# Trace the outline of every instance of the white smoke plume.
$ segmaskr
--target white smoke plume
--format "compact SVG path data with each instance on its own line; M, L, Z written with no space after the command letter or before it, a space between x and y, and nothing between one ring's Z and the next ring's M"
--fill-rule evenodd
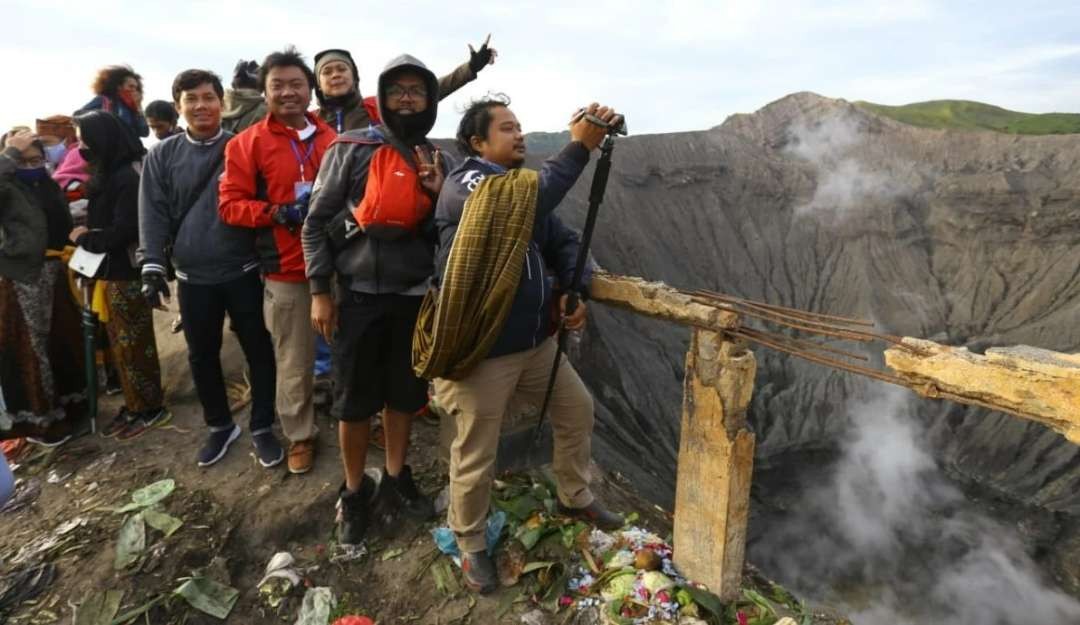
M1014 529L982 516L941 473L924 445L925 430L910 416L905 394L897 390L850 409L851 432L829 482L807 492L791 514L772 528L753 547L752 559L795 589L843 608L856 625L912 625L934 622L951 625L1074 625L1080 622L1080 602L1047 585L1033 560L1026 553Z
M797 217L813 217L826 222L841 221L852 215L866 212L877 206L911 194L912 190L907 182L887 172L878 171L866 166L860 157L872 139L860 119L850 112L833 114L816 123L802 121L792 124L788 130L789 142L785 151L789 154L804 160L814 167L817 180L814 194L808 202L796 206L794 210Z

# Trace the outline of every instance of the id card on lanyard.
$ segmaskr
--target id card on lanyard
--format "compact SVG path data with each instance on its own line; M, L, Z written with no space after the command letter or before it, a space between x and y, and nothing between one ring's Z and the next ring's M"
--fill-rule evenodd
M294 201L303 201L310 195L313 185L313 181L306 180L306 176L305 165L311 163L311 158L314 148L314 135L309 140L305 141L306 150L302 155L297 140L291 140L290 145L299 166L300 176L300 180L294 183Z

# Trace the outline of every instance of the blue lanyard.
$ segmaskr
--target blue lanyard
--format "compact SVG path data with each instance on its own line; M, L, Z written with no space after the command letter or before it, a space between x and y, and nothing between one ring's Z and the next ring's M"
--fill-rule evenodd
M338 109L336 113L337 123L337 131L340 135L340 133L344 132L343 119L343 109Z
M305 141L307 148L306 152L302 156L301 154L296 140L290 140L290 146L299 165L301 182L306 181L304 168L305 162L310 162L314 147L314 134L309 140Z

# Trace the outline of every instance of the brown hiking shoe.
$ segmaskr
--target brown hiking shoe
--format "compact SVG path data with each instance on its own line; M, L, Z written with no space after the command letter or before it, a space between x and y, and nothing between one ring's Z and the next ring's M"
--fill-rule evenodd
M601 530L610 531L621 528L625 523L624 517L603 507L597 499L590 504L582 508L572 508L559 503L558 508L559 513L594 525Z
M485 551L464 553L460 556L464 583L469 589L480 594L489 594L498 588L498 577L495 564Z
M288 469L290 473L297 474L302 474L310 471L313 465L315 450L314 439L299 441L291 443L288 450Z

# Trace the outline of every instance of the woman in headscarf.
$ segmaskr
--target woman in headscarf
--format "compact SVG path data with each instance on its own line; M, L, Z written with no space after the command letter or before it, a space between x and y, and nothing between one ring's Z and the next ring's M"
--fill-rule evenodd
M0 139L4 151L0 159L0 348L0 436L34 435L33 441L50 446L57 445L70 438L73 421L85 413L85 380L80 365L80 335L78 314L75 310L61 253L67 244L72 222L63 193L48 174L45 146L26 129L15 129Z
M170 416L163 406L160 371L151 309L142 294L139 272L134 262L134 252L138 242L138 191L142 158L146 151L130 128L109 112L93 111L75 117L83 154L89 164L91 177L87 184L88 205L87 227L75 227L71 237L77 245L92 253L104 253L105 257L95 277L104 280L108 319L105 324L124 395L125 407L102 433L124 439L132 438L167 420Z
M148 137L150 130L142 111L143 86L141 76L128 66L116 65L106 67L99 70L92 85L92 90L96 95L92 100L78 110L76 114L94 110L101 110L113 113L132 128L138 137Z

